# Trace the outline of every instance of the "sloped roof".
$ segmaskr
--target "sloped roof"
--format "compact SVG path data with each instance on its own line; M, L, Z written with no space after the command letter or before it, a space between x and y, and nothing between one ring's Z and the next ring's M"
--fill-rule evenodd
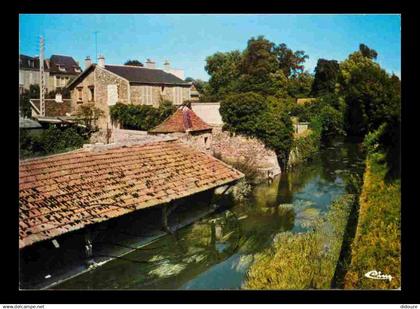
M71 56L57 55L52 55L49 60L50 60L50 67L49 71L52 73L59 73L63 74L63 73L76 75L80 73L81 69L77 62ZM65 71L61 71L58 67L60 66L65 69Z
M66 113L70 113L71 111L71 99L63 99L63 102L56 102L55 99L45 99L45 116L48 117L53 117L66 116ZM40 109L40 100L38 99L31 99L30 101L35 108L35 112L39 113Z
M153 133L171 133L180 132L209 131L213 128L206 123L189 108L186 106L181 106L170 116L160 124L148 132Z
M131 83L169 84L181 85L190 86L191 84L183 80L172 74L159 69L152 69L136 66L122 65L124 66L116 65L105 65L105 69L126 79Z
M20 117L19 120L19 128L25 129L29 129L42 128L41 124L38 122L32 119L28 118L24 118Z
M19 67L20 69L39 70L39 58L37 57L33 57L21 54L19 56ZM47 61L44 60L44 68L47 72L48 70L48 68Z
M243 174L213 157L190 147L177 140L167 140L138 145L94 151L83 149L62 154L20 161L19 172L19 247L22 248L37 242L53 238L62 234L141 209L158 205L226 184L242 178Z

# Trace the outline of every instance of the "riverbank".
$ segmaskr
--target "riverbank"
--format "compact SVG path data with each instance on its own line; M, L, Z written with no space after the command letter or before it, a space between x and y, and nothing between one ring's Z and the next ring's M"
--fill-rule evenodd
M400 180L394 180L389 182L385 180L386 170L385 166L380 162L382 154L371 154L367 159L362 190L359 201L360 207L359 216L355 238L352 245L351 264L345 277L344 288L349 289L396 289L401 287L401 255L400 232L401 200ZM364 277L366 273L374 270L379 271L383 274L392 276L392 280L376 280Z
M288 232L286 233L281 233L276 236L272 247L255 257L255 261L248 272L243 288L249 289L330 289L340 254L347 223L349 215L355 203L355 194L346 194L333 202L327 214L322 218L310 224L311 228L309 232L296 234Z

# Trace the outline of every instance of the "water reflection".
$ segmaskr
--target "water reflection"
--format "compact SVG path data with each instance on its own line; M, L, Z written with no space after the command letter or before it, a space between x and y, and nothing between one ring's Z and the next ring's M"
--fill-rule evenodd
M270 184L262 184L255 187L250 197L241 201L234 201L232 196L222 202L228 206L223 210L176 232L174 235L166 236L146 247L126 255L124 260L115 260L85 274L68 281L56 287L70 289L74 288L81 289L91 288L96 289L110 288L125 289L236 289L240 288L249 266L253 260L254 256L270 245L275 235L283 231L303 232L311 227L315 221L327 211L332 201L345 192L351 174L360 172L363 168L362 157L358 148L351 144L336 143L320 153L319 158L277 178Z

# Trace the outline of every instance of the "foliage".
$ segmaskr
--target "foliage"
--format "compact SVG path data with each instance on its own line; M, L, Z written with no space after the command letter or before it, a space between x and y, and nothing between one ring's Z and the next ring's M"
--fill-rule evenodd
M300 50L294 52L290 49L289 49L285 43L282 43L274 47L274 51L276 55L279 65L279 69L282 70L286 77L295 76L298 74L303 72L304 68L303 64L309 57L304 51Z
M331 204L330 209L324 218L320 218L315 224L312 231L301 234L294 234L290 232L282 233L278 234L274 242L272 247L257 255L253 264L247 274L247 278L243 288L250 289L306 289L310 288L321 289L330 288L333 277L340 254L346 227L347 220L355 201L354 195L346 194Z
M364 56L359 52L355 52L349 56L349 58L339 65L341 71L340 78L341 94L347 103L346 114L347 131L352 135L363 136L369 132L377 129L383 122L387 122L394 118L398 118L400 110L400 95L399 80L392 76L390 76L376 63L369 58Z
M295 75L294 75L289 79L287 87L288 96L290 96L294 98L302 98L309 97L314 82L314 78L310 73L306 72L302 72L301 74Z
M378 54L374 49L371 49L366 45L362 43L362 44L359 45L359 50L361 54L365 57L372 59L376 59Z
M223 53L219 52L211 56L207 57L205 69L210 76L209 83L203 87L206 90L204 95L207 99L218 100L222 100L232 94L236 94L246 92L255 92L265 96L275 96L278 98L284 98L290 96L305 97L310 91L313 78L310 74L304 71L303 63L309 57L302 51L298 51L294 52L290 49L284 43L277 46L262 36L256 38L253 37L248 41L247 46L243 52L237 50L230 52Z
M390 182L385 181L387 170L386 166L381 162L385 159L383 154L376 152L368 155L362 190L359 200L360 209L359 214L359 219L355 239L352 246L351 261L350 267L345 277L345 288L350 289L393 289L401 287L401 250L400 239L401 194L400 183L398 180ZM364 277L364 274L372 270L378 270L393 277L391 281L385 280L372 280ZM372 135L369 139L375 139Z
M125 65L137 66L142 67L144 66L143 63L142 63L138 60L134 60L136 59L130 60L131 59L127 60L124 64Z
M88 133L83 128L71 127L64 127L62 128L51 126L49 128L44 130L38 134L32 133L27 130L20 130L20 154L21 158L25 158L37 156L46 155L73 150L82 147L84 143L86 143L88 139Z
M318 153L320 146L320 135L318 130L310 130L309 133L302 136L295 136L292 143L290 156L288 164L289 167L292 167L298 164L311 159Z
M274 51L274 44L266 39L262 35L257 38L252 37L248 42L247 47L243 52L240 64L240 72L243 74L253 76L258 79L264 79L269 75L267 74L273 73L277 70L278 66L276 55Z
M286 110L283 109L280 102L273 98L268 98L268 109L257 118L257 125L256 136L262 140L266 146L274 150L277 156L280 165L283 170L285 170L293 140L293 126L289 115Z
M94 103L89 103L87 104L79 105L74 115L76 117L77 117L79 123L83 124L89 132L93 132L97 130L97 120L104 115L104 111L100 109L95 106Z
M224 128L232 132L252 136L256 136L256 132L258 124L256 120L267 108L267 102L262 95L251 92L235 94L229 96L220 103L220 112L224 124Z
M324 95L330 93L334 93L338 79L338 76L340 71L338 61L334 60L319 59L316 66L315 71L315 75L313 84L311 92L311 95L315 96L319 96Z
M239 76L239 68L241 57L241 53L236 50L234 51L225 53L219 52L206 58L206 64L205 68L206 72L210 75L209 84L209 94L218 100L232 91L232 81L237 80Z
M156 126L172 114L176 109L170 101L161 101L159 108L157 108L147 105L139 105L118 103L110 108L110 113L112 121L120 124L122 128L126 129L141 130L150 130Z
M259 94L251 92L236 94L229 96L221 102L220 111L224 124L224 128L232 132L254 137L258 138L268 147L274 150L278 156L279 162L282 167L286 166L292 140L293 128L291 121L286 109L283 105L282 102L274 97L265 97Z
M343 129L344 123L343 114L339 111L329 105L323 105L320 109L318 114L314 117L312 121L312 125L317 127L320 132L321 140L326 141L331 140L333 137L345 134Z

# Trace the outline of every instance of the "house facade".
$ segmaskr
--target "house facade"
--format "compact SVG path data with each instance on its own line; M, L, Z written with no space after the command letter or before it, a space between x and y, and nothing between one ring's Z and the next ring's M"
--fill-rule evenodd
M109 107L118 103L140 105L150 105L156 107L164 100L170 100L174 105L179 105L191 98L191 83L186 82L178 77L161 69L126 65L105 65L105 59L101 56L97 64L90 63L90 59L86 59L86 69L66 87L71 91L72 111L76 111L78 107L84 104L92 104L104 112L104 117L98 120L97 126L101 129L105 129L110 126Z
M74 78L81 73L81 69L78 63L70 56L57 55L53 55L48 59L44 60L44 78L46 81L47 92L63 88ZM32 57L25 55L19 55L19 87L21 92L29 89L30 85L39 85L40 81L40 64L39 57Z

